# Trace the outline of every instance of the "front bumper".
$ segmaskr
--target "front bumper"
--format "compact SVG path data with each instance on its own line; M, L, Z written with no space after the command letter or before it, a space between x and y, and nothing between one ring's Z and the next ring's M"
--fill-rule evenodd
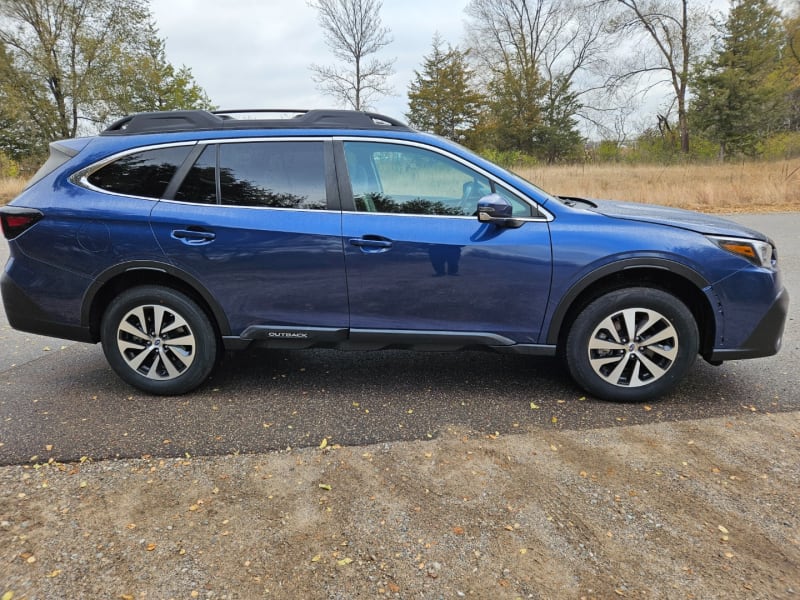
M782 289L767 312L746 340L735 349L714 349L706 359L710 362L716 362L772 356L780 350L786 319L788 314L789 296L786 289Z

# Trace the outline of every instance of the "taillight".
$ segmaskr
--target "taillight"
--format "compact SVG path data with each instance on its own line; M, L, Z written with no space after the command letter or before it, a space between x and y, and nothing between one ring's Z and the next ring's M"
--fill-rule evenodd
M40 220L43 216L40 211L33 209L7 206L0 208L0 222L5 238L9 240L14 239Z

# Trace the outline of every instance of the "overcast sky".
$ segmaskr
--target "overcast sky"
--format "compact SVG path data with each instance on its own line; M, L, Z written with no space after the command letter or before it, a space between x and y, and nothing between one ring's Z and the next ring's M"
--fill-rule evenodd
M309 69L310 64L335 64L325 44L316 11L300 0L151 0L151 9L161 36L166 39L167 58L172 64L189 66L196 80L206 91L213 103L224 109L243 108L329 108L335 106L334 100L317 91ZM404 120L407 107L407 87L415 69L420 71L423 56L430 53L433 36L437 31L446 42L456 45L463 41L466 0L384 0L381 15L383 23L390 29L393 40L378 56L384 59L396 58L394 76L391 81L397 95L374 100L374 110Z

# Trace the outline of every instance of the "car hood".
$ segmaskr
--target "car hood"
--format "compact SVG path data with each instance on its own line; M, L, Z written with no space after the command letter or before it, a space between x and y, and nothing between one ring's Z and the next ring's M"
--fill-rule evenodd
M609 200L586 199L576 198L562 198L568 202L573 202L580 206L608 217L613 218L645 222L675 227L689 230L704 234L750 238L769 241L764 234L724 218L692 211L662 206Z

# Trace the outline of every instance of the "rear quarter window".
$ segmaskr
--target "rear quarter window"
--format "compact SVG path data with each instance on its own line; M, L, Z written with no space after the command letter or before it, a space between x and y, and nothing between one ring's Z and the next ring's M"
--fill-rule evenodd
M191 150L190 145L141 151L121 157L90 174L87 178L88 183L97 188L117 194L157 199L163 196L168 184Z

